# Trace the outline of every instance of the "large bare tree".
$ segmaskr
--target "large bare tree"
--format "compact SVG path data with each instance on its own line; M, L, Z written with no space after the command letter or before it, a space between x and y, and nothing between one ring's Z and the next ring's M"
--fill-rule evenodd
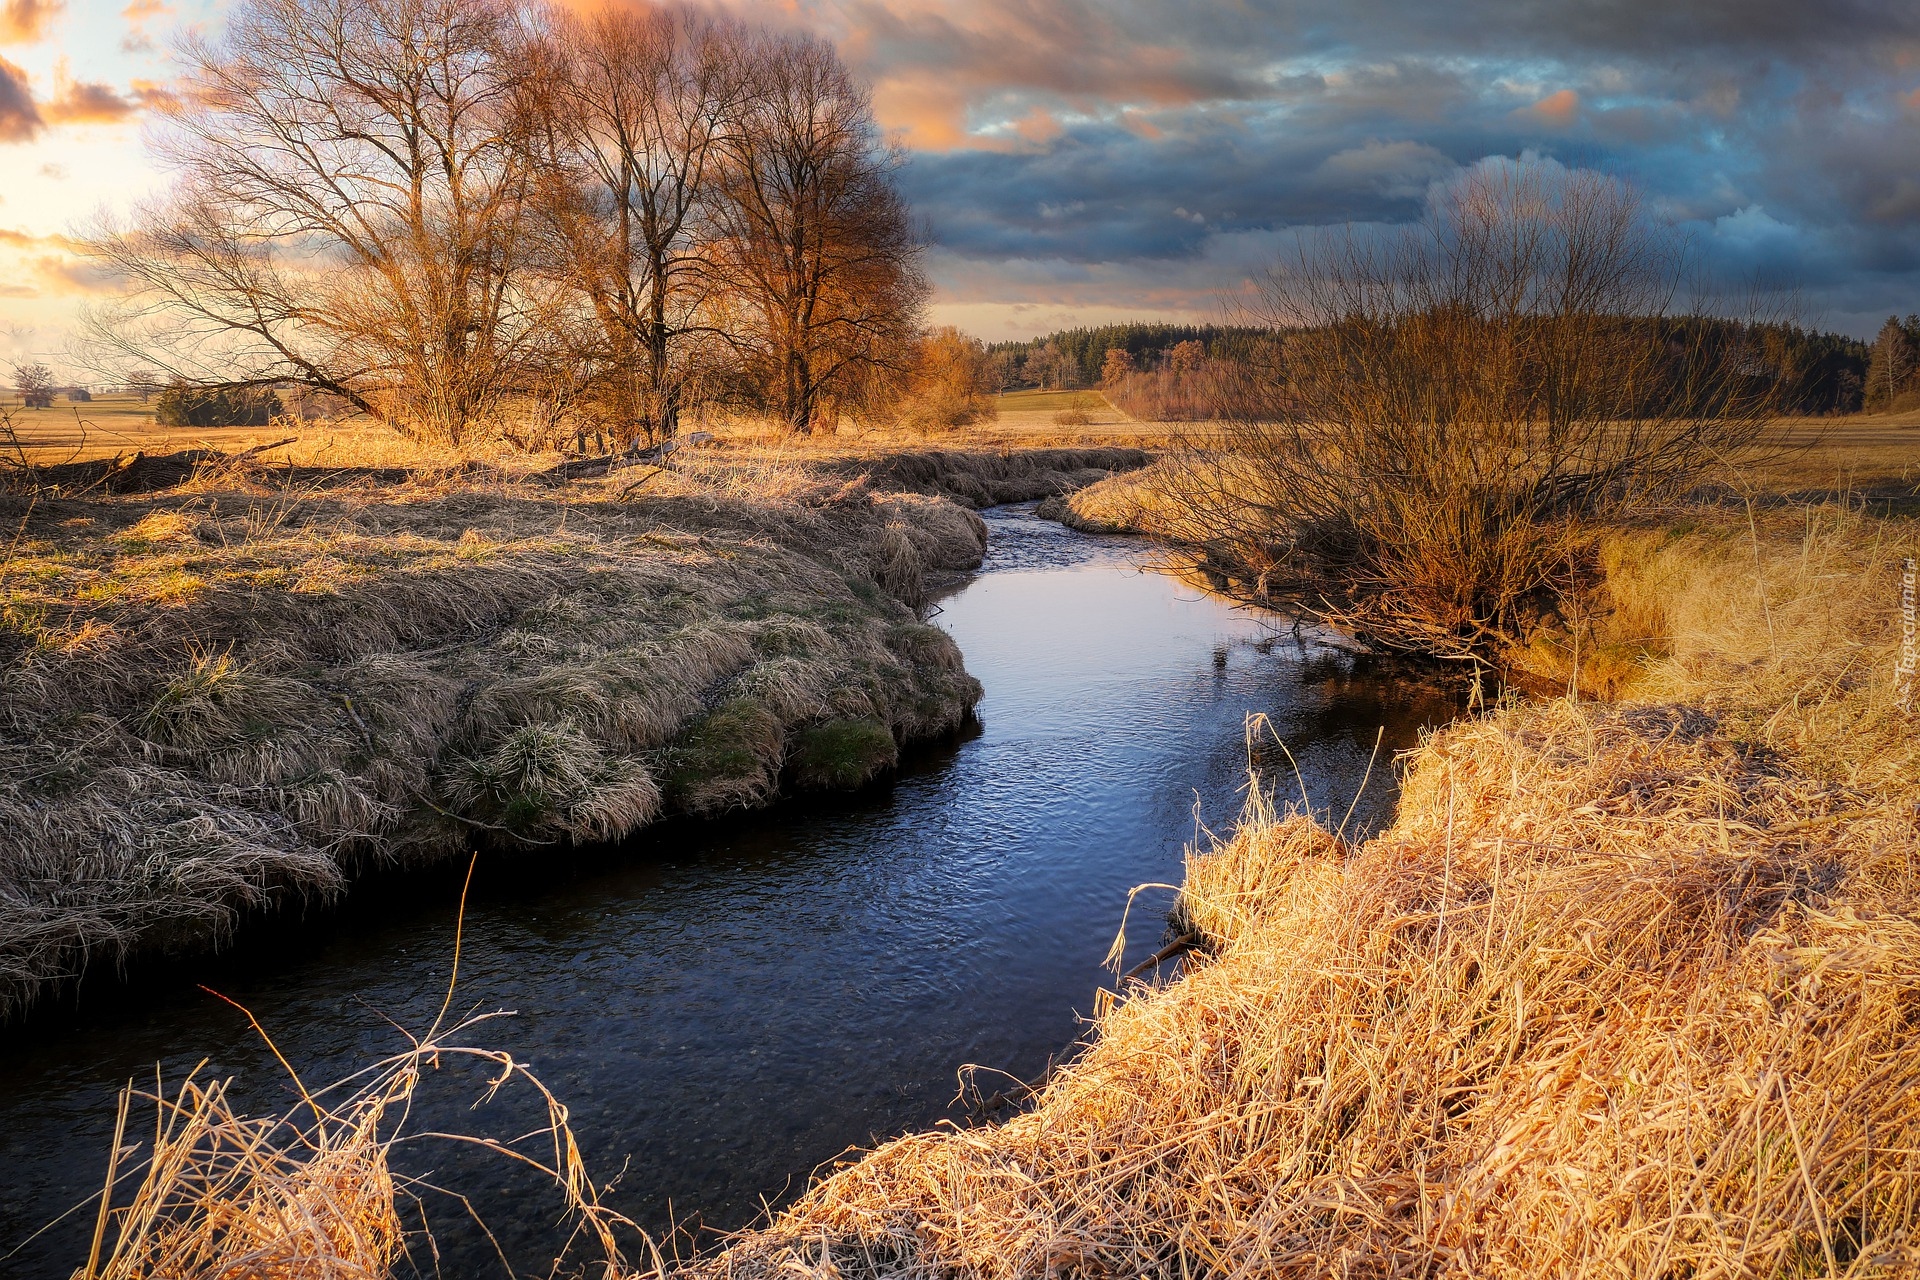
M742 107L746 88L745 38L737 28L690 10L608 8L588 15L556 14L537 48L538 70L533 78L543 167L539 204L542 228L555 250L548 261L562 283L585 301L593 317L594 349L578 353L577 374L622 439L671 435L676 429L692 364L688 345L711 329L704 307L713 289L710 209L720 139Z
M810 432L829 404L855 396L863 379L877 369L894 369L906 361L928 288L919 266L920 246L908 208L893 183L894 159L880 144L868 93L853 80L831 46L809 36L761 37L747 59L751 90L721 139L725 159L713 211L723 242L731 306L752 320L735 328L732 335L775 412L795 432Z
M503 0L245 0L230 14L224 38L183 45L184 76L159 152L175 179L172 195L95 234L90 249L130 282L127 299L98 318L96 333L125 354L195 381L295 381L328 391L421 437L456 443L524 377L519 365L540 326L515 278L532 164L525 136L515 14Z

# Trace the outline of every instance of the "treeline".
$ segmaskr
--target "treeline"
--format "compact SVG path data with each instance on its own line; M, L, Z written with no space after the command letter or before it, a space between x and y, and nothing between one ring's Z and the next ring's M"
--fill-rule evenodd
M1257 327L1197 326L1141 322L1071 329L1021 342L991 343L987 350L1004 385L1009 388L1072 389L1098 385L1108 366L1108 352L1117 350L1127 354L1132 369L1158 369L1181 344L1195 344L1210 358L1244 357L1267 332Z
M1068 330L1022 342L994 343L988 351L1005 386L1056 389L1101 386L1118 407L1138 418L1166 421L1197 420L1229 415L1236 407L1225 400L1246 383L1237 372L1248 367L1284 371L1289 343L1297 344L1304 330L1249 326L1190 326L1137 323ZM1677 352L1708 346L1739 352L1748 376L1745 393L1765 396L1780 414L1811 416L1850 413L1868 409L1920 403L1920 315L1904 323L1891 319L1874 346L1837 334L1819 332L1784 323L1750 323L1703 317L1664 317L1636 322Z
M917 234L862 87L826 42L691 11L618 6L590 14L492 0L242 0L218 39L189 42L158 155L175 177L171 194L92 235L90 251L129 284L124 300L95 316L91 334L123 368L138 364L199 386L312 388L423 439L456 443L484 425L531 446L589 431L625 443L670 434L689 407L716 402L764 410L798 432L893 395L915 374L926 285Z

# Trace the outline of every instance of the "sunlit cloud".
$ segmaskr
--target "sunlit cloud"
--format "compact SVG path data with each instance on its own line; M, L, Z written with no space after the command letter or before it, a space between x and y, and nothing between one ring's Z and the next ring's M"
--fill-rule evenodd
M1572 89L1561 89L1524 108L1522 113L1550 127L1564 128L1572 124L1580 113L1581 103L1580 95Z
M77 81L71 78L66 59L61 59L56 68L54 93L42 106L42 115L51 124L95 124L120 122L139 110L139 104L105 83Z
M64 0L6 0L0 7L0 43L15 44L33 44L47 37L54 21L65 8Z

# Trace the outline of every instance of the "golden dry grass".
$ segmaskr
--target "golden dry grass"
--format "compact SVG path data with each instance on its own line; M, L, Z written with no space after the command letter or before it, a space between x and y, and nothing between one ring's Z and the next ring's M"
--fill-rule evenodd
M923 451L729 445L571 483L534 471L536 460L381 454L362 439L302 466L213 454L154 458L108 475L95 465L16 472L0 515L0 824L0 1019L97 962L216 945L246 913L299 897L336 895L368 860L431 860L479 841L541 846L617 839L671 812L699 815L767 804L788 786L856 787L895 762L899 745L954 730L980 695L950 637L916 616L935 590L980 563L986 527L966 506L1055 493L1146 460L1119 450Z
M1358 847L1260 797L1230 839L1193 853L1175 927L1203 934L1208 956L1170 987L1130 989L1084 1056L1049 1081L1031 1111L995 1127L907 1136L824 1179L798 1203L691 1274L943 1277L1121 1276L1898 1277L1920 1272L1920 1027L1920 909L1913 717L1891 697L1899 621L1896 569L1919 548L1912 525L1829 504L1736 523L1708 511L1695 528L1623 534L1612 549L1618 623L1645 630L1633 681L1613 705L1552 698L1446 728L1415 753L1396 825Z
M427 1177L398 1176L389 1163L396 1144L430 1141L472 1144L539 1176L552 1190L557 1227L553 1271L616 1277L632 1273L622 1249L652 1250L635 1223L601 1204L563 1105L526 1064L499 1050L469 1043L468 1035L498 1015L479 1015L449 1023L454 983L434 1024L402 1051L327 1087L311 1089L270 1042L301 1100L284 1115L250 1116L234 1109L226 1081L200 1079L204 1063L167 1093L157 1077L152 1090L124 1089L88 1258L74 1280L379 1280L408 1258L438 1262L423 1212L411 1234L402 1223L401 1205L451 1193ZM416 1095L427 1078L456 1063L484 1071L483 1103L510 1089L545 1111L545 1124L511 1138L423 1130L412 1120ZM154 1108L151 1137L128 1124L135 1102ZM268 1033L242 1008L263 1038Z
M288 484L272 472L150 494L77 498L31 494L4 498L10 547L0 582L0 804L10 836L0 860L0 1012L99 958L216 942L243 910L303 893L332 894L365 858L431 857L481 838L542 843L618 837L670 809L697 812L769 799L791 738L815 722L871 717L905 741L953 728L978 693L951 644L880 583L924 593L923 576L977 563L983 541L977 518L935 499L896 494L831 505L841 481L817 481L814 495L743 498L684 476L658 482L648 498L616 501L626 478L566 489L423 476L409 482L340 488ZM812 677L783 695L770 737L735 742L741 709L762 705L756 681L805 658Z

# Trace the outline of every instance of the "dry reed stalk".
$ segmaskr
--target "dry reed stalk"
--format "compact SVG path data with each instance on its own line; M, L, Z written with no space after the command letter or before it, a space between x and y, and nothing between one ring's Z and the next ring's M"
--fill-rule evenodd
M471 1215L471 1202L429 1182L393 1175L390 1154L399 1143L433 1139L473 1144L535 1171L556 1188L572 1232L555 1254L556 1275L583 1238L596 1256L581 1266L611 1280L632 1274L619 1239L630 1233L660 1269L658 1250L630 1219L602 1206L570 1125L567 1109L528 1067L502 1051L462 1044L461 1036L500 1015L448 1019L458 981L470 862L445 998L431 1026L406 1049L324 1089L310 1091L250 1010L212 992L244 1014L291 1078L301 1101L287 1114L253 1119L233 1110L226 1082L202 1083L191 1072L172 1095L124 1089L89 1256L73 1280L385 1280L407 1251L397 1200L432 1192L456 1196ZM513 1084L532 1090L544 1109L547 1123L510 1140L450 1133L410 1132L407 1125L423 1074L452 1060L475 1062L490 1071L482 1104ZM157 1107L153 1140L143 1159L127 1165L141 1144L123 1145L130 1107L136 1097ZM135 1172L142 1174L128 1202L116 1205L120 1184ZM432 1252L423 1214L421 1234Z

